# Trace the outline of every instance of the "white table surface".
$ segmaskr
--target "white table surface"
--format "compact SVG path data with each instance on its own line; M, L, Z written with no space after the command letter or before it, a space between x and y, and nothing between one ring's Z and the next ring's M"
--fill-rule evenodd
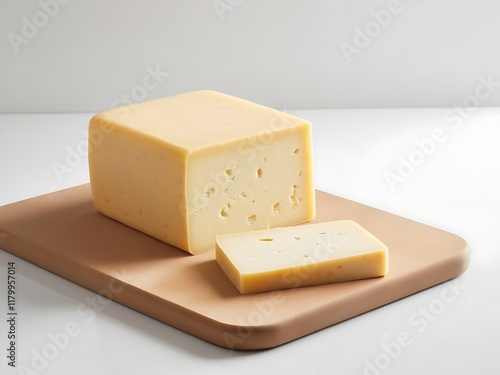
M218 347L113 302L89 307L96 294L0 250L0 349L0 374L116 374L165 373L180 369L185 374L213 373L226 374L284 373L293 374L498 374L500 369L499 345L500 337L500 295L498 284L500 257L500 107L467 110L434 108L430 109L298 110L288 112L313 121L316 188L453 232L468 241L472 255L469 269L450 284L442 284L274 349L251 352L232 351ZM0 115L0 205L89 182L84 148L77 145L86 141L84 134L91 114L71 114L9 115ZM18 327L17 370L7 366L7 263L16 262ZM76 325L76 335L54 353L51 336L63 332L68 323ZM398 163L411 157L417 165L391 187L386 177L388 173L398 174ZM436 145L423 154L416 143L439 133L443 132ZM58 178L53 168L54 163L66 164L65 158L74 151L69 170ZM394 344L403 332L409 345L398 347ZM44 351L50 359L43 361L39 357ZM392 348L391 357L383 348Z

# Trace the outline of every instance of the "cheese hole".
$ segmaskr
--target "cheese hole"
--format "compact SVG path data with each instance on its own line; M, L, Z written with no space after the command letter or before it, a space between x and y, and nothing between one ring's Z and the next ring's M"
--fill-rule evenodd
M293 155L297 155L299 152L299 148L297 148L293 150Z
M227 206L223 208L220 213L220 216L225 218L229 216L229 212L232 206L231 203L229 203L226 205Z
M321 232L318 234L322 235L326 234L326 232Z
M261 178L262 176L262 170L263 169L259 168L256 173L257 178Z
M274 204L273 207L273 213L276 215L278 215L280 210L280 203L278 202Z
M256 215L252 215L248 217L247 220L248 224L251 225L256 221Z
M292 204L292 209L295 209L297 206L300 200L296 195L296 193L297 185L293 185L292 188L292 193L290 196L290 197Z
M240 194L240 196L244 198L248 196L247 195L245 191L242 191Z
M271 238L261 238L260 241L265 242L271 242L274 240Z
M215 189L216 188L212 187L206 190L205 191L205 196L208 197L212 197L215 191Z
M298 241L302 238L298 236L294 237L295 242L296 241Z
M299 171L297 175L300 176L302 176L302 171Z

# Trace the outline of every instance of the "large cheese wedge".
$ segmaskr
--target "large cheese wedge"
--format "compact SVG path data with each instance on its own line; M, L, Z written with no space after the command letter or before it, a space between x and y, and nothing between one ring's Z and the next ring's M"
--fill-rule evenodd
M167 243L194 254L213 249L216 235L298 224L311 220L315 215L311 137L311 126L309 122L291 115L244 100L213 91L196 91L109 110L93 117L89 126L89 161L90 179L95 207L105 215Z
M244 294L354 280L384 276L388 269L388 248L378 239L354 221L344 220L329 222L219 236L216 239L216 261L239 291Z

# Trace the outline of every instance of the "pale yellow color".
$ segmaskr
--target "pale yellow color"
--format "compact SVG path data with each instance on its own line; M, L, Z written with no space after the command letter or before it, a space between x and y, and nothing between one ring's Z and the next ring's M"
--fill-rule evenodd
M197 91L105 111L93 117L89 127L89 168L94 204L101 213L156 238L193 254L204 252L213 249L216 235L298 224L314 219L315 213L315 195L313 181L311 126L308 121L244 100L213 91Z
M216 260L222 269L240 292L244 294L355 280L383 276L388 272L388 248L378 239L354 221L343 220L329 222L217 236L216 241Z

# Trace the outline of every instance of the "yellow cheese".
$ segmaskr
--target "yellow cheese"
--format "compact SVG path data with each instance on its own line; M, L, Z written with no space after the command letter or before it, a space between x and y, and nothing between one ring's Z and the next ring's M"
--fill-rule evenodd
M209 90L183 94L113 109L94 116L89 124L89 161L90 179L95 207L103 214L165 242L194 254L213 249L216 235L298 224L314 219L315 213L311 137L311 126L308 121L244 100Z
M216 241L216 260L222 269L240 292L244 294L299 287L354 280L383 276L388 272L388 249L382 242L354 221L343 220L337 221L258 231L217 236Z

